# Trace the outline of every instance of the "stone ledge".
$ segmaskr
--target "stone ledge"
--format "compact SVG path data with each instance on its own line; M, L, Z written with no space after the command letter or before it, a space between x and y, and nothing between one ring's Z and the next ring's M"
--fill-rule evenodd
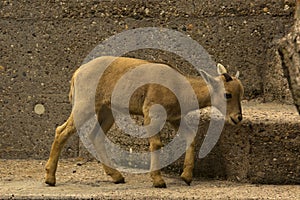
M256 183L281 184L299 184L300 182L300 119L294 106L274 103L269 103L263 104L255 102L243 102L244 120L242 124L235 126L226 124L218 142L211 152L203 159L198 159L198 153L209 124L209 109L205 109L201 111L203 116L199 125L199 131L197 136L196 161L194 175L198 177L218 178L236 181ZM128 150L131 146L134 150L146 151L148 147L147 141L135 140L123 135L120 136L120 132L115 128L109 132L110 140L119 144L124 148ZM164 169L167 172L173 172L180 173L183 165L183 156L174 163ZM162 135L162 139L165 143L169 141L169 137L176 133L166 128ZM81 143L80 151L80 155L84 157L90 157Z
M292 105L285 105L273 103L262 104L253 102L243 104L244 116L244 122L239 126L226 125L218 143L212 153L202 160L197 160L197 166L195 172L196 175L203 176L203 174L213 177L224 177L230 180L245 181L249 181L253 183L266 183L270 184L295 183L300 183L300 118L297 113L296 108Z
M248 176L250 181L254 183L270 183L274 184L291 183L300 183L300 119L300 118L294 105L285 105L269 103L270 104L261 104L255 105L255 110L249 109L253 107L250 104L249 108L245 107L245 111L252 114L251 121L252 119L252 124L251 131L249 135L250 148L249 157L249 169Z

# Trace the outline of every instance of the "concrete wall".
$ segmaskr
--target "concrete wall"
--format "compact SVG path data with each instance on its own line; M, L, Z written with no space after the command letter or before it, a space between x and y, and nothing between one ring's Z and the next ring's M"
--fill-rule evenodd
M294 0L256 0L236 1L224 0L212 1L206 0L202 1L182 0L160 1L156 0L146 1L133 1L129 0L113 1L96 1L92 0L82 1L8 1L0 1L0 140L0 158L47 158L54 135L55 127L61 124L66 120L71 109L68 99L69 81L73 72L79 67L87 54L97 45L105 39L122 31L140 27L163 27L180 31L198 42L210 53L215 61L223 63L232 72L240 70L242 80L245 86L245 99L251 100L256 99L267 101L279 101L287 103L292 102L287 83L279 66L273 63L276 40L284 36L289 30L293 23ZM142 58L162 60L188 72L186 63L175 56L166 52L151 50L131 52L129 55ZM63 153L63 157L72 157L80 155L79 141L77 137L73 137L68 143ZM33 110L37 104L43 104L45 112L39 115Z

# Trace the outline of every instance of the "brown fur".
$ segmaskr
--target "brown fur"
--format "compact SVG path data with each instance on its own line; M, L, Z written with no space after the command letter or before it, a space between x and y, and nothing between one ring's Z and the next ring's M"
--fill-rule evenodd
M225 101L224 96L225 93L230 93L232 98L227 100L227 109L226 118L230 123L237 124L242 120L241 104L241 100L243 93L243 87L240 81L235 77L231 77L232 81L227 82L224 76L220 76L213 78L204 72L201 72L206 82L200 77L186 77L193 89L197 97L199 108L215 105L219 105L221 101ZM98 119L104 132L108 131L114 123L110 108L110 102L113 89L117 82L124 74L138 66L144 64L152 64L154 67L171 68L167 65L137 59L120 57L119 58L109 57L100 57L85 65L96 67L101 66L101 63L111 60L114 60L105 71L98 83L95 99L96 112L98 115ZM181 113L179 102L174 94L166 87L156 84L146 84L135 91L131 97L129 107L129 113L144 116L144 125L150 124L151 120L149 113L150 107L155 104L159 104L163 106L167 113L167 121L171 123L177 131L180 119L188 113ZM49 159L46 165L46 183L50 185L56 185L55 174L60 153L64 145L69 137L76 132L73 115L74 110L78 109L84 110L83 105L76 103L68 120L61 126L56 129L55 139L52 145ZM187 150L184 165L184 169L181 178L189 185L192 180L192 173L194 166L194 138L187 133L187 141L190 145ZM123 183L124 179L120 172L103 164L106 173L110 175L115 183ZM161 175L160 170L151 171L151 175L154 187L167 187ZM71 81L71 86L69 96L70 101L74 100L74 92L76 94L75 84L80 74L82 78L89 76L82 75L82 71L80 67L74 74ZM153 152L163 147L158 134L157 134L149 138L150 146L150 151ZM157 155L153 153L151 159L151 169L159 165ZM225 67L218 68L220 73L226 73ZM179 84L171 79L165 81L174 81L170 84ZM184 99L184 103L189 104L189 99ZM224 83L224 88L220 87L220 83ZM180 91L184 96L185 90ZM213 97L210 96L210 91L212 91ZM198 109L196 107L188 111Z

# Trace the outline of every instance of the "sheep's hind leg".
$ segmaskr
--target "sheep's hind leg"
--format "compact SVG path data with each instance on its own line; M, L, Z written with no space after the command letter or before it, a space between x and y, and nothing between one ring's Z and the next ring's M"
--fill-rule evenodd
M45 179L45 183L51 186L55 186L56 182L55 174L57 169L57 166L60 154L62 149L69 137L73 135L76 131L76 129L74 123L72 113L71 115L65 123L56 129L55 138L51 148L50 155L45 167L46 173Z
M103 132L103 134L99 134L99 130L96 130L91 139L97 152L100 157L101 162L106 174L112 177L114 183L118 184L121 183L125 183L125 180L121 173L116 169L113 168L113 164L109 158L108 157L105 146L105 138L104 134L106 134L114 123L114 119L110 109L106 107L103 106L98 112L98 120L100 125ZM100 128L99 125L98 128Z

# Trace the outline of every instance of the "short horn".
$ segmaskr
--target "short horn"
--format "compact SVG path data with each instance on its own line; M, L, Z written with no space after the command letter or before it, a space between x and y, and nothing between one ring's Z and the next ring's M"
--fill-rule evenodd
M227 73L227 70L226 69L222 64L218 63L217 66L217 71L219 75L226 73Z
M238 77L239 79L240 73L238 70L235 76L238 80Z

